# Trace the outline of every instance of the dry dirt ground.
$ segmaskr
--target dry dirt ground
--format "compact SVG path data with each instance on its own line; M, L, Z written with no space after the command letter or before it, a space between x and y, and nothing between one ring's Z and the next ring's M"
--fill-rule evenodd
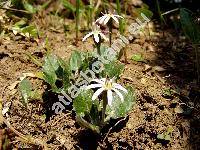
M10 110L5 117L16 130L25 135L30 135L37 140L36 144L32 144L19 138L4 125L1 126L0 139L4 142L8 141L7 149L41 149L41 143L45 143L49 149L53 150L58 149L63 150L78 149L93 150L97 149L158 150L200 150L200 141L199 98L200 94L195 85L196 81L194 66L194 58L191 45L184 38L180 36L173 30L165 29L164 33L158 28L154 28L154 32L151 37L145 36L139 37L126 47L128 58L128 62L125 66L125 70L121 78L121 82L130 84L134 87L137 95L137 102L127 117L106 134L110 128L108 126L103 135L97 136L82 128L75 122L74 115L70 108L66 112L59 115L49 115L49 110L53 102L56 101L57 96L51 93L47 94L43 94L43 98L41 101L37 100L30 102L26 109L21 102L21 97L17 88L13 90L10 86L17 81L22 73L32 72L36 72L41 69L28 59L26 53L29 53L43 61L46 52L42 45L46 36L49 40L49 45L53 53L63 58L68 59L73 49L77 49L82 51L91 50L92 46L91 42L82 43L81 39L77 48L73 45L74 39L73 28L65 34L59 26L59 21L57 25L49 16L45 18L43 25L41 20L35 20L41 23L38 28L43 34L37 43L19 36L15 36L11 33L2 39L0 47L0 86L1 96L4 106L11 101ZM34 87L40 87L41 93L45 93L46 85L41 80L34 78L30 78ZM144 58L144 62L136 62L131 60L131 56L138 53L142 54ZM169 131L171 141L159 140L157 134L165 133ZM166 95L167 88L171 90L171 95ZM73 20L64 20L70 24ZM57 27L56 31L52 28ZM80 37L84 36L81 33Z

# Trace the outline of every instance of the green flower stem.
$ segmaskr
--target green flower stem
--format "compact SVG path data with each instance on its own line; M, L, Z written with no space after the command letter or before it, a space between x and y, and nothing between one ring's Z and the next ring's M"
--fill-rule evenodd
M117 11L118 15L122 16L121 15L121 9L120 0L116 0L117 7ZM123 32L123 24L121 18L119 21L119 27L120 33L122 36Z
M127 52L125 48L122 48L120 51L120 53L118 59L119 61L123 55L125 59L125 63L128 63L127 56ZM118 15L122 16L121 15L121 8L120 1L118 0L116 0L117 7L117 11ZM121 19L119 21L119 26L120 34L123 35L123 23Z
M90 129L95 133L99 134L100 132L100 130L98 126L92 125L92 124L88 122L80 116L77 115L76 118L77 122L82 126L86 128Z
M89 26L92 26L93 15L94 9L94 4L93 0L90 0L89 11Z
M128 63L127 56L127 52L125 48L122 48L120 51L120 55L119 55L118 59L119 61L124 54L125 62L126 63ZM117 11L118 15L122 16L121 15L121 9L120 0L116 0L117 7ZM120 34L123 35L123 31L124 29L122 20L120 18L119 22L119 26Z
M160 20L162 27L164 22L165 25L165 22L164 17L163 17L161 12L159 0L156 0L156 5L159 17L160 17Z
M111 18L108 23L109 31L109 42L111 48L112 40L112 32L113 20Z
M91 5L89 7L89 27L93 26L92 25L92 20L93 10L91 9L93 9Z
M101 126L104 126L105 122L105 116L107 103L107 93L104 92L103 95L103 104L102 113Z
M80 0L76 0L76 28L75 26L76 32L76 46L78 42L78 33L79 27L79 23L80 15L79 17L80 11Z

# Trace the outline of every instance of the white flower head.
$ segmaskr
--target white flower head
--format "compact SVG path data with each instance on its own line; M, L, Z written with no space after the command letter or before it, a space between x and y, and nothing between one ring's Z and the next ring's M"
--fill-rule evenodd
M101 28L97 25L93 24L93 28L92 31L87 34L82 40L83 41L84 41L91 36L93 36L94 39L96 43L99 43L100 41L100 37L107 41L108 41L108 38L104 35L100 29Z
M102 24L106 25L109 21L111 19L113 19L118 25L119 23L119 19L123 19L123 17L122 16L110 13L105 13L107 14L103 14L103 16L97 19L96 22L100 23L98 24Z
M121 93L122 90L124 92L127 93L129 92L123 87L119 84L118 84L113 81L115 79L109 79L104 78L100 79L95 79L91 80L97 82L97 84L91 84L86 87L86 89L99 88L93 95L92 98L92 100L95 100L103 91L107 91L107 95L108 105L110 106L112 105L113 97L113 92L115 92L120 98L123 103L124 99L124 98L122 94Z

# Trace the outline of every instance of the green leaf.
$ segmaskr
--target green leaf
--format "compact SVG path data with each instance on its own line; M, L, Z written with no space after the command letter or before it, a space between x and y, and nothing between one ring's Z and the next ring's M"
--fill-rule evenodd
M96 103L92 105L90 113L91 119L91 123L95 125L99 126L100 121L98 107L99 107L99 103L97 101L93 101Z
M100 47L100 51L101 55L106 55L106 52L107 50L109 48L103 45ZM96 51L96 53L97 53L97 52Z
M183 30L187 38L189 38L194 44L198 44L200 41L200 26L196 23L194 22L194 18L192 17L192 13L188 10L184 8L181 8L180 11L180 19L182 27Z
M71 10L73 12L77 11L76 10L76 7L71 4L68 0L62 0L62 3L65 8Z
M40 79L45 80L44 75L45 74L41 71L37 71L39 72L35 72L35 76Z
M167 131L162 133L163 134L159 134L158 133L157 138L162 140L171 141L171 136L170 136L173 131L173 127L169 126L171 127L168 127Z
M78 96L74 99L73 104L73 108L77 114L78 115L82 117L83 117L87 114L89 114L92 106L92 94L93 94L92 90L82 90Z
M171 137L170 134L162 133L163 134L158 134L157 137L157 139L159 139L167 141L171 141Z
M20 20L20 21L16 23L12 26L12 30L15 35L18 33L22 35L23 36L25 36L29 38L30 37L34 37L35 39L38 35L38 32L36 28L37 27L33 25L25 26L27 25L27 21L23 19Z
M171 139L170 135L167 134L167 136L166 134L164 139L167 141L171 141Z
M58 62L60 66L62 69L62 70L59 75L56 75L62 80L63 84L63 89L66 90L68 89L71 84L70 83L70 77L71 73L70 68L67 62L66 62L60 58L58 58Z
M88 69L90 64L89 65L90 61L84 60L82 64L81 69L82 71L86 71Z
M71 71L69 66L68 63L59 57L57 57L53 55L50 54L46 56L44 65L43 66L42 75L40 72L39 76L43 79L49 84L50 84L53 91L54 92L59 93L63 90L65 91L69 88L71 84L70 83L70 79Z
M19 9L23 9L23 7L22 0L11 0L12 7L13 6L15 7L13 8Z
M131 59L137 62L144 62L144 59L142 55L140 54L134 54Z
M148 9L149 8L143 7L141 8L136 8L136 13L138 18L139 16L139 19L143 20L142 16L141 18L141 13L143 13L146 17L150 19L151 18L153 17L153 12Z
M30 96L30 98L35 100L38 99L36 100L41 100L42 99L42 95L38 92L40 91L36 89L33 91L31 91Z
M25 53L33 63L40 67L42 66L42 64L36 57L32 55L28 52L26 53Z
M103 71L104 75L103 76L109 75L107 76L110 78L116 77L118 80L119 77L122 73L124 69L124 65L116 62L110 62L109 64L105 64L104 66L104 70Z
M101 55L102 56L107 59L108 55L109 47L102 45L100 49ZM117 59L117 52L115 56L114 54L111 56L109 56L109 61L116 61Z
M37 10L38 8L38 11L44 10L45 9L50 5L51 1L52 0L49 0L43 4L39 6L38 6Z
M71 70L76 71L81 67L82 63L82 57L80 52L76 51L74 51L71 56L70 59L70 66Z
M128 92L127 94L123 93L122 93L124 97L124 102L122 102L118 95L115 94L114 97L113 102L111 107L108 106L108 108L106 112L107 116L108 115L106 119L107 121L111 118L116 119L121 117L125 117L126 115L132 108L135 103L136 97L135 95L132 87L128 86L127 88Z
M15 35L16 35L16 34L21 32L21 28L25 27L27 23L27 20L23 19L21 19L21 20L17 22L12 26L12 30Z
M32 87L30 81L26 79L25 79L21 81L19 85L19 89L20 89L22 96L23 102L26 106L28 103L28 101L32 94Z
M164 134L158 134L157 137L158 139L162 139L163 141L164 137Z
M25 9L26 10L30 13L33 14L37 12L37 9L32 5L26 1L24 0L23 3L23 5Z
M163 96L167 96L166 97L168 96L172 96L174 93L172 89L171 88L167 88L163 90Z
M57 62L57 57L53 55L48 55L45 59L45 63L43 67L43 72L45 81L50 84L54 92L55 90L56 92L57 88L55 84L55 83L57 79L56 70L58 69L59 65L58 60Z
M21 31L24 35L28 37L32 37L36 38L38 36L38 32L35 26L34 25L31 25L27 26L21 29Z
M27 20L23 19L21 19L21 20L15 23L14 26L15 27L21 28L25 26L27 24Z

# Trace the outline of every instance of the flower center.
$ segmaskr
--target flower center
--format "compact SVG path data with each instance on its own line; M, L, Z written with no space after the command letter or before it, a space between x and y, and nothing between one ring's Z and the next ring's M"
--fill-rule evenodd
M106 81L104 87L106 90L111 90L113 86L112 83L113 82L107 81Z
M95 29L94 34L99 34L99 32L100 31L96 30Z

